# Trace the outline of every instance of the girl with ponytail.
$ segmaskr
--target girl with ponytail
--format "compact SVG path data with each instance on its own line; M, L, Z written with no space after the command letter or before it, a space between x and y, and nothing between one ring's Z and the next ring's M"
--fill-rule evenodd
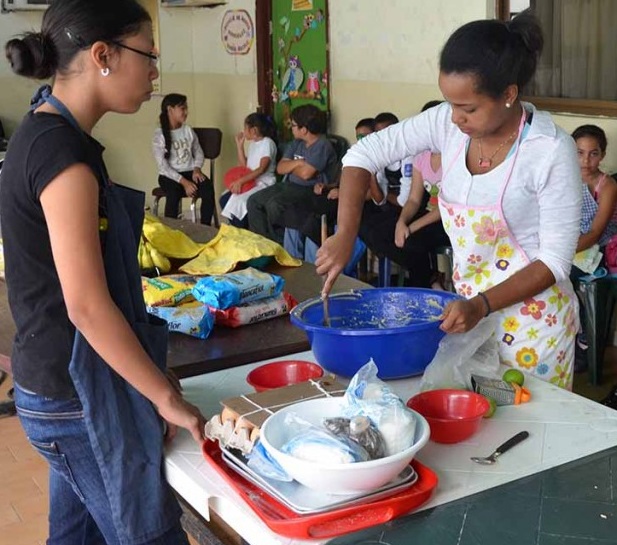
M206 177L201 170L204 160L204 154L194 131L186 122L188 115L187 96L173 92L162 99L159 117L160 128L156 129L153 140L153 153L158 166L160 187L166 191L164 216L177 218L182 197L201 197L200 219L202 224L211 224L215 205L213 182Z
M109 112L134 113L150 98L158 71L150 17L137 0L54 0L43 16L42 29L11 40L5 45L6 56L15 74L36 79L52 79L53 87L43 86L34 97L31 109L11 138L2 171L0 202L8 299L17 330L11 357L17 413L31 445L49 462L49 544L189 545L180 523L181 510L163 474L163 429L171 440L178 425L189 430L196 441L201 442L204 420L198 409L185 401L166 375L166 325L153 322L145 311L136 254L143 221L144 193L110 183L102 157L103 148L91 134L99 120Z
M249 197L260 190L273 185L276 181L275 173L277 152L276 137L276 127L271 117L265 114L256 112L250 114L245 118L243 131L239 132L235 137L238 165L247 168L248 172L237 179L232 183L228 191L221 196L220 201L222 210L221 214L235 227L248 228L247 203ZM255 181L254 187L243 190L247 183ZM245 152L245 144L248 140L248 150Z

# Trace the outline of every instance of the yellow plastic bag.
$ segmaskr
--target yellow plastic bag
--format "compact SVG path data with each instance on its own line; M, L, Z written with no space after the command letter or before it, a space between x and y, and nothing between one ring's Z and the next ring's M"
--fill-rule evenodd
M235 269L238 263L265 256L273 256L280 265L297 267L302 264L301 260L295 259L286 252L282 246L266 238L246 230L223 224L215 238L206 244L202 252L194 259L183 265L180 270L186 273L196 275L213 275L224 274Z
M184 233L178 230L166 226L155 217L150 214L145 215L143 227L143 235L159 252L168 257L179 259L189 259L198 255L206 245L195 242Z

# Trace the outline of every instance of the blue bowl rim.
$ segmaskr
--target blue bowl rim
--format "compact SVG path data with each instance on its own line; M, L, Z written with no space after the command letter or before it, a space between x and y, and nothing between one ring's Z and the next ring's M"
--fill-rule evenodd
M433 329L440 324L443 320L426 321L410 324L405 326L385 328L366 328L358 329L334 327L316 324L310 324L302 320L301 315L306 309L315 305L322 304L322 300L320 296L311 298L300 303L290 311L290 319L293 324L307 331L339 336L362 336L385 335L394 335L402 333L422 331L428 329ZM378 291L386 292L402 292L410 290L431 293L431 294L440 293L444 294L453 300L463 299L460 295L450 292L442 292L426 288L402 288L376 288L356 289L340 292L330 295L331 298L350 296L366 292L370 292L374 293Z

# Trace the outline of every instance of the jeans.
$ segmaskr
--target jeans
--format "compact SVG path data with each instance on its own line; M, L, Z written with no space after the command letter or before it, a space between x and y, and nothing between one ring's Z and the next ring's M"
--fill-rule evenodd
M44 397L21 388L15 383L15 399L18 416L30 443L36 451L45 458L49 465L50 512L48 545L129 545L128 541L120 539L113 521L110 507L105 491L105 487L90 444L81 403L78 399L56 400ZM142 545L188 545L188 539L179 525L159 537L142 543Z

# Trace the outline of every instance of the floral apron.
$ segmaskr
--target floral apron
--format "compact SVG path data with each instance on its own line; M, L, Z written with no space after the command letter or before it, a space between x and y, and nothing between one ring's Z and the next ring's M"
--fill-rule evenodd
M493 313L501 363L516 368L564 388L572 389L575 334L578 329L578 304L571 282L567 279L524 301ZM444 228L450 239L454 256L453 280L458 294L469 298L502 282L529 264L530 260L511 232L504 217L502 202L518 155L525 116L522 116L515 153L504 164L509 163L497 203L484 206L470 206L445 202L440 191L439 204ZM465 152L467 140L463 140L452 161L444 173L444 183L454 183L458 177L470 175L466 167Z

